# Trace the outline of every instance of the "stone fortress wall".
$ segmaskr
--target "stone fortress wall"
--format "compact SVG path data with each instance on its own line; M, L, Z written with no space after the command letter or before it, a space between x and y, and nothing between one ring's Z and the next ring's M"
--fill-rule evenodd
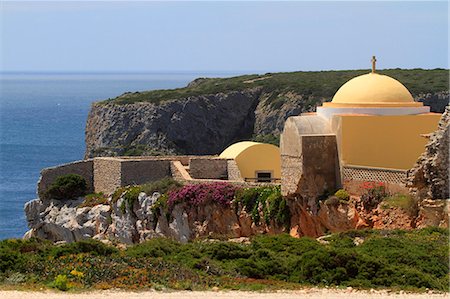
M86 179L89 193L96 192L102 192L106 194L110 194L120 187L131 185L135 185L142 184L162 179L166 177L171 177L177 180L192 183L211 182L221 180L226 180L233 183L242 184L250 186L261 185L261 183L248 183L244 181L234 160L218 158L217 156L144 156L140 157L99 157L75 162L44 169L41 172L41 177L38 184L38 195L42 198L42 194L54 181L59 176L72 173L81 175Z

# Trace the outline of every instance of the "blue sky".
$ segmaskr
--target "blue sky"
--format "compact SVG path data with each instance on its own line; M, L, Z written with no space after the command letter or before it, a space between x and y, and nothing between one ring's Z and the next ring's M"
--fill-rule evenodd
M336 2L257 2L111 2L16 2L0 1L1 12L0 63L1 71L233 71L277 71L347 69L369 68L371 55L377 55L379 68L448 68L448 2Z

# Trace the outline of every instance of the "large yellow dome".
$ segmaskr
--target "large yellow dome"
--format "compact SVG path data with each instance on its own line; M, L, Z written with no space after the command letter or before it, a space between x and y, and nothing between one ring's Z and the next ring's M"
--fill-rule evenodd
M398 81L388 76L375 73L368 73L370 74L361 75L350 80L340 87L334 96L331 102L322 104L325 107L411 107L422 106L422 104L415 102L412 96L406 87Z

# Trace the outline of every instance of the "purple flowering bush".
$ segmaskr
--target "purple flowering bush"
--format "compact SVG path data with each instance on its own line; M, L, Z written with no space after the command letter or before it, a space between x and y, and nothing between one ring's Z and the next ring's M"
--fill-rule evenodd
M220 204L224 206L229 206L234 197L236 191L238 187L228 183L224 182L215 182L213 183L206 183L198 184L186 185L176 190L170 191L168 194L168 199L167 203L169 208L172 208L176 205L180 203L187 203L194 206L198 206L207 203L211 203L211 202Z

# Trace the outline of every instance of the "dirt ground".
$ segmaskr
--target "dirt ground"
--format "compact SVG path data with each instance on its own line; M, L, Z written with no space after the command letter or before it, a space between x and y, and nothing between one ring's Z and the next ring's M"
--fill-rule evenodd
M444 294L432 293L412 293L379 291L358 291L350 289L339 290L333 289L314 289L309 289L293 291L263 292L221 291L213 292L215 291L185 291L163 292L152 291L138 292L128 292L111 290L80 293L69 293L44 291L40 292L16 291L0 291L0 298L3 299L96 299L136 299L140 298L153 299L229 299L235 298L242 299L280 299L297 298L320 299L328 298L349 299L378 299L382 298L403 299L438 299L450 298L448 293Z

